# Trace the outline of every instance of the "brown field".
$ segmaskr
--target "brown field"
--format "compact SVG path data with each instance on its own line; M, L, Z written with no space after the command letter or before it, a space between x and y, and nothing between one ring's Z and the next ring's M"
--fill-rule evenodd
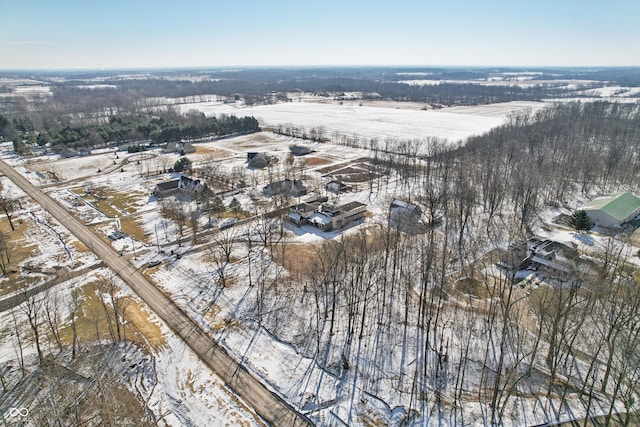
M306 165L311 167L315 166L319 166L331 163L331 161L327 159L318 157L310 157L305 159L306 161Z
M150 240L151 236L145 233L137 219L130 217L126 217L120 219L121 230L125 233L132 237L136 240L142 242L146 244L153 244Z
M137 212L137 203L144 194L138 193L130 193L124 194L107 187L97 187L90 190L92 194L88 195L86 193L84 196L89 202L93 203L95 207L109 217L114 218Z

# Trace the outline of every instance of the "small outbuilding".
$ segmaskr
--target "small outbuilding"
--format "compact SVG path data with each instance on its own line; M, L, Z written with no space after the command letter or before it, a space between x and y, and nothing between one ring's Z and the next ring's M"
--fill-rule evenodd
M597 226L608 228L619 228L635 218L640 214L640 198L628 192L600 197L593 200L580 209L585 211L593 223Z
M347 185L340 181L334 180L332 180L326 184L325 188L327 192L332 192L330 193L338 194L343 193L347 191L350 191L351 188L347 186Z

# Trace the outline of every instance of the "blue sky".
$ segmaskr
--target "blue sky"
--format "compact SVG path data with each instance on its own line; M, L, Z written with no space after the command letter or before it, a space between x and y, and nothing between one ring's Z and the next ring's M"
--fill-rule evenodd
M409 65L545 66L640 66L640 0L510 0L416 0L320 1L298 0L182 0L176 1L154 0L0 0L0 69L116 68L213 66Z

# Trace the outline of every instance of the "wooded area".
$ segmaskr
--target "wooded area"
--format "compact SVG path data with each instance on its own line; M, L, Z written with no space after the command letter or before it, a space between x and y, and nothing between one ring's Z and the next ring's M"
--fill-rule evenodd
M575 202L591 195L633 189L640 185L640 107L634 103L565 102L540 111L513 113L505 124L455 146L444 140L380 140L282 124L274 132L323 144L365 149L362 187L371 199L382 198L387 206L398 195L422 207L425 219L421 233L408 233L390 225L389 218L315 245L291 243L281 217L296 200L285 195L260 200L245 227L221 227L207 237L207 272L187 272L185 287L198 289L197 314L204 319L239 281L246 291L228 319L216 318L216 335L241 323L247 331L263 331L310 363L287 397L306 414L361 394L379 398L390 408L403 407L402 423L426 423L443 418L455 426L482 420L487 426L528 422L525 415L542 411L549 422L566 418L579 406L587 414L608 414L605 424L632 425L635 405L640 395L640 283L627 229L605 238L605 246L589 256L587 268L546 272L546 283L521 282L516 276L514 247L530 238L542 221L540 214L552 208L576 209ZM0 115L0 133L22 148L47 144L80 148L126 141L150 141L154 144L260 131L256 118L228 116L208 117L198 112L180 113L177 107L158 107L149 97L215 93L234 98L239 92L248 103L287 100L286 91L360 91L377 97L454 105L567 96L567 92L546 87L527 88L446 83L424 87L341 75L279 80L283 74L266 72L260 81L226 79L206 82L154 79L104 80L117 88L77 89L70 83L53 88L53 95L28 106L17 101ZM83 291L94 304L93 318L83 318L83 340L78 340L79 310L76 290L64 306L54 293L24 294L24 304L12 309L9 330L19 369L7 378L0 369L3 393L45 377L52 396L35 419L82 425L90 415L102 423L135 416L150 424L159 420L146 405L145 394L129 395L115 377L105 374L127 342L145 345L129 321L131 298L119 293L118 282L106 276ZM228 172L219 163L209 162L198 170L198 178L221 193L204 192L193 200L163 200L158 203L167 244L166 222L176 224L178 248L197 246L201 237L198 219L201 209L211 217L229 210L238 221L243 206L235 196L225 205L221 199L251 178L245 167ZM309 167L291 157L265 172L270 182L307 174ZM4 234L0 234L0 268L8 274L14 248ZM87 385L78 389L79 406L68 402L63 379L70 378ZM114 359L89 371L96 350L106 348ZM2 191L0 203L10 225L16 201ZM584 240L590 224L568 218ZM174 164L176 172L189 169L192 162L184 157ZM353 424L360 413L339 414L343 423ZM85 413L86 405L96 405L96 411ZM253 76L250 71L226 76ZM23 356L28 347L34 356Z

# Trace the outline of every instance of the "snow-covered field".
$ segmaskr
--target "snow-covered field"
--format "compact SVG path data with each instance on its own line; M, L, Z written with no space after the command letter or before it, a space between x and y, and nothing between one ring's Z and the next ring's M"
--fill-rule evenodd
M323 128L326 136L331 138L336 132L342 135L351 136L355 135L368 139L387 140L419 140L432 137L443 138L453 142L461 141L472 135L478 135L504 123L508 114L514 110L542 107L543 103L510 103L485 106L486 110L481 107L459 107L455 109L426 110L420 111L386 108L305 102L292 102L250 107L216 102L181 104L180 109L185 112L194 109L201 111L208 115L231 114L238 116L255 116L263 126L274 126L291 124L309 130L313 128Z

